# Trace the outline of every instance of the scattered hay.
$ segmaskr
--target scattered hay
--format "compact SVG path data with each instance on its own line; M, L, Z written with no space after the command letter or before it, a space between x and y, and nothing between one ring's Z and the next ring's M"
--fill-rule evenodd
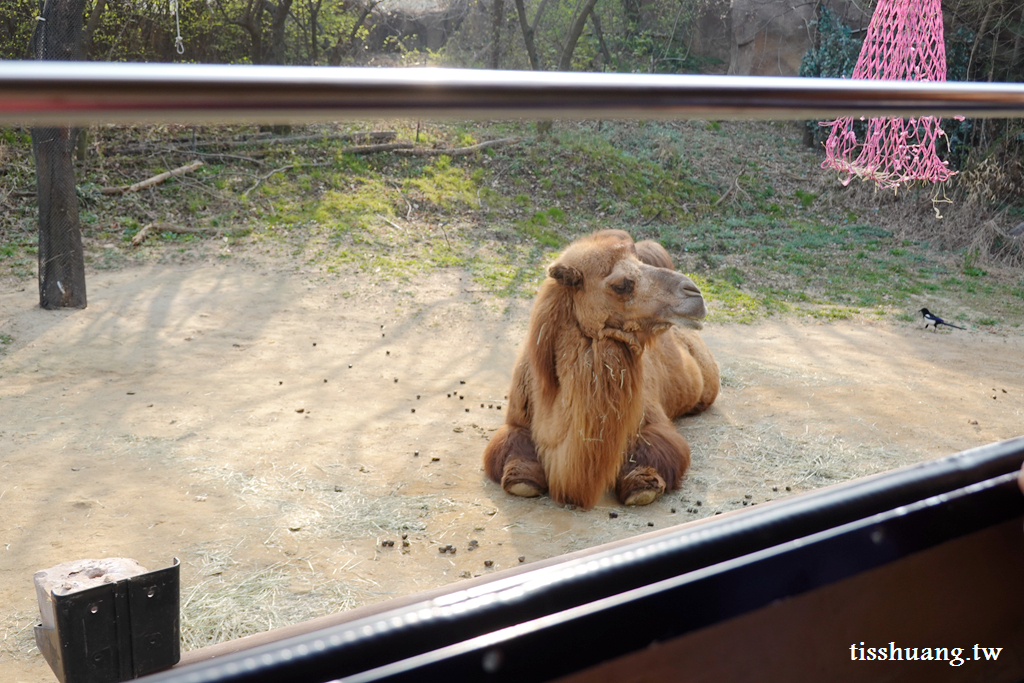
M876 473L917 461L913 455L885 445L874 446L850 444L837 435L807 430L804 434L788 435L769 422L752 426L732 425L703 425L693 430L686 430L685 434L693 449L695 465L692 481L698 489L713 495L716 490L724 491L766 487L790 487L794 489L807 490Z
M197 562L192 579L183 583L181 606L182 651L187 651L289 625L352 608L357 604L356 591L342 581L326 580L315 573L308 559L301 558L260 567L234 562L229 551L213 550L195 552Z
M35 643L34 626L41 622L37 611L18 611L9 613L3 616L0 625L0 664L6 659L27 661L41 656Z
M318 536L348 540L392 532L425 531L427 518L454 510L458 506L454 500L435 495L405 496L397 486L381 491L381 485L363 480L356 483L337 485L334 477L325 478L302 467L281 468L273 463L258 467L259 476L227 466L211 466L196 468L191 471L207 485L218 485L229 490L241 500L248 509L258 514L267 513L277 520L270 524L262 522L263 526L296 529Z

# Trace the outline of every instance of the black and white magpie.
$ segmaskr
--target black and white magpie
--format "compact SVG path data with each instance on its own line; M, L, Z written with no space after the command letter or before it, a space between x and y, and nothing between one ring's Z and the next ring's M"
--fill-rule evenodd
M926 308L923 308L919 311L927 322L926 323L925 328L927 328L929 324L933 324L933 329L937 329L938 325L944 325L958 329L965 330L966 328L952 324L933 314Z

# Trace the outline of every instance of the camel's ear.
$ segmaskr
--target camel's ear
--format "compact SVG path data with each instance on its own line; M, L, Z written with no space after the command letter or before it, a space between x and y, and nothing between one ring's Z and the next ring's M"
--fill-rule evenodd
M549 268L548 274L562 285L567 287L578 288L582 286L583 282L583 276L580 271L572 267L560 263L556 263Z

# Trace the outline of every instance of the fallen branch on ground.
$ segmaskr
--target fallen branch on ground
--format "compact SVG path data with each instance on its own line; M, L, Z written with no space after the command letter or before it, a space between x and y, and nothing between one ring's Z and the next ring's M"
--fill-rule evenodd
M441 155L452 156L460 156L470 154L488 148L512 144L524 141L525 138L517 137L486 141L472 146L467 147L443 149L411 149L399 150L395 152L396 154L412 156L437 156Z
M737 175L729 189L716 201L712 204L712 208L716 208L728 197L734 193L741 193L749 199L749 195L740 186L738 182L741 174Z
M159 184L172 177L193 171L203 166L203 162L198 160L186 165L157 175L129 186L119 187L106 187L101 189L101 193L106 194L126 194Z
M242 146L251 146L319 140L338 140L359 143L370 141L378 143L387 142L395 139L398 134L394 131L381 131L338 135L322 134L282 137L269 136L265 137L254 137L238 140L202 140L190 141L150 143L145 142L106 151L106 155L138 153L153 151L157 147L165 148L174 147L181 149L224 149Z

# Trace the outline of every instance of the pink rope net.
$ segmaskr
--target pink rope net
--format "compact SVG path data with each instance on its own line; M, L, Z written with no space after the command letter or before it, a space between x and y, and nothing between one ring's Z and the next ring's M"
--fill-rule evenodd
M826 158L821 167L847 173L842 185L848 185L854 176L874 181L879 188L896 190L900 184L918 181L942 182L954 174L934 151L937 138L944 135L939 118L928 116L915 119L873 118L868 121L864 142L860 143L856 139L852 116L818 124L832 129L825 144ZM946 80L946 62L940 0L879 0L852 76L856 79L942 81Z

